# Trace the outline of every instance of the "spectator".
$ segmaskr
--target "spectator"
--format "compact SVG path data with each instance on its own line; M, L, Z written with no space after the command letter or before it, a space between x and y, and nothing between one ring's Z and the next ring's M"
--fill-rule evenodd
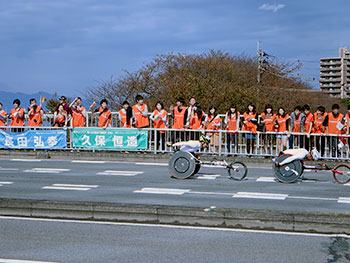
M261 121L264 125L263 132L267 133L276 131L274 123L276 116L277 115L273 113L273 109L271 105L269 104L268 103L265 107L265 111L262 113L261 114ZM264 134L264 140L265 152L268 153L268 149L270 149L270 153L272 154L272 144L273 134Z
M69 106L73 113L72 114L72 126L75 127L85 127L86 125L86 117L87 115L85 107L82 106L82 100L80 97L76 97Z
M301 106L296 106L290 116L290 132L295 133L300 133L305 131L305 125L304 127L305 119L305 115L306 114L302 113L302 109ZM296 137L297 141L297 145L300 147L298 148L303 148L303 138L299 135L291 134L289 140L289 147L290 149L294 148L294 140Z
M67 128L68 118L68 114L66 110L64 110L64 105L60 104L59 104L57 108L57 111L54 112L54 127L63 127L65 129Z
M346 134L349 135L350 133L350 105L347 106L347 111L348 111L345 116L347 130ZM348 145L350 145L350 137L348 137L347 142L348 140Z
M244 118L242 131L246 131L249 133L245 133L244 136L246 139L246 146L247 146L246 150L248 154L252 153L253 155L254 151L254 146L256 137L257 129L257 122L258 122L257 118L257 114L255 105L252 103L250 103L247 108L247 110L243 115Z
M314 121L312 133L319 134L318 136L314 136L314 140L315 142L316 148L321 154L321 156L324 156L325 152L325 136L322 135L325 133L325 128L323 125L325 119L327 115L323 106L319 106L314 114Z
M311 151L310 134L311 134L314 121L314 116L311 112L310 110L311 110L309 105L305 104L302 109L305 116L304 129L305 134L306 132L306 136L304 136L305 146L304 148L309 151Z
M105 129L112 126L112 114L110 110L108 108L108 102L106 99L102 99L100 102L100 107L98 111L93 109L95 107L96 103L96 101L94 101L92 105L90 107L91 111L94 113L98 112L99 116L98 123L98 127Z
M133 121L134 117L133 114L133 110L128 101L124 101L122 104L122 110L121 108L118 112L119 119L121 123L121 127L124 128L132 128Z
M232 152L231 145L231 140L234 145L235 152L239 151L238 150L237 132L239 129L239 118L240 114L241 113L237 112L236 105L232 104L229 109L226 113L225 120L225 129L230 132L226 132L226 140L227 152L230 153Z
M173 124L172 129L182 130L185 129L187 120L187 109L184 105L184 99L179 97L176 101L176 105L175 107L171 106L170 108L171 114L172 112ZM173 144L174 144L180 136L182 142L183 140L184 142L184 132L171 131L171 140Z
M8 118L11 119L11 124L9 125L15 127L24 126L25 115L25 111L22 107L21 109L20 106L21 103L19 99L15 99L13 102L14 108L12 109ZM15 128L11 131L16 132L22 132L25 130L22 128Z
M42 124L43 123L42 118L44 113L42 109L41 102L39 106L37 104L36 99L32 98L29 102L30 102L30 106L28 108L28 126L33 127L40 127Z
M278 133L277 136L277 149L278 153L283 151L287 149L287 142L288 134L290 123L290 116L288 115L283 107L280 107L278 110L277 115L275 119L275 129L276 127Z
M2 109L3 105L4 104L0 103L0 126L7 126L7 114L5 110ZM5 130L5 128L1 128L4 130Z
M72 111L69 104L67 104L67 98L65 96L61 96L59 99L60 102L55 109L55 111L59 111L58 110L59 105L63 105L65 111L66 111L69 118L68 121L70 121L72 115Z
M196 101L194 97L191 97L189 101L189 107L187 107L186 116L186 125L184 125L188 128L190 128L190 123L191 113L193 112L196 102Z
M162 129L166 129L168 124L167 117L168 112L164 110L164 106L163 102L159 101L158 101L155 106L156 109L153 112L150 117L150 118L153 122L153 127L160 130L157 130L156 135L156 149L160 149L159 144L161 140L161 149L164 153L165 149L165 130L161 130Z
M326 134L329 135L339 135L341 134L344 127L345 120L344 119L344 115L339 112L340 107L337 103L332 106L332 112L328 113L324 121L323 126L325 126ZM338 137L334 136L330 136L332 137L328 137L328 146L331 152L333 158L338 156L337 146L338 144Z
M148 128L149 126L148 114L148 110L147 106L144 102L144 98L140 95L138 95L135 97L136 103L132 108L133 109L135 118L136 124L135 123L136 128Z
M204 128L203 125L204 120L205 122L206 117L205 113L202 111L200 103L197 103L197 101L193 107L192 106L192 111L190 117L190 129L195 130L200 130ZM194 132L192 138L194 140L199 140L200 134L199 132Z
M216 107L212 106L209 107L209 112L206 118L205 124L205 128L208 130L210 130L207 134L210 139L210 144L211 152L215 152L218 150L220 142L219 137L219 133L217 132L209 132L212 131L220 130L221 126L221 118L218 116L216 111L217 111Z

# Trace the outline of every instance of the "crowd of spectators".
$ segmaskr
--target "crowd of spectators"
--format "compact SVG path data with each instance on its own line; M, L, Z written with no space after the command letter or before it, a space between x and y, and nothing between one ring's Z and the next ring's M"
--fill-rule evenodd
M123 101L121 109L117 112L120 123L119 127L126 128L147 128L151 126L158 129L156 145L164 150L166 144L165 129L172 128L170 139L174 144L177 140L189 140L188 130L207 130L207 134L211 139L211 151L215 152L220 143L218 130L225 130L225 143L228 151L237 151L237 141L238 131L243 131L246 142L246 149L248 154L254 151L257 130L264 132L264 143L267 149L275 141L279 152L296 145L301 148L309 149L314 146L324 153L326 139L326 135L336 135L349 134L350 120L350 105L347 114L341 114L339 104L334 104L329 112L322 106L318 107L315 112L311 112L310 105L296 106L293 112L287 113L283 107L279 107L276 112L270 104L266 105L264 112L258 114L255 105L251 102L243 112L238 111L236 105L232 104L226 112L224 119L219 115L215 106L210 106L206 114L195 98L191 98L187 107L183 98L178 98L175 105L170 105L169 112L165 110L163 102L159 101L155 104L153 111L149 113L148 108L141 95L136 95L135 104L131 105L128 101ZM21 107L21 102L17 98L13 102L14 108L8 113L3 110L0 102L0 126L14 126L13 131L22 131L22 126L37 127L42 126L44 113L42 108L45 98L41 97L38 105L36 99L30 99L27 111ZM82 104L82 99L78 96L69 105L65 96L60 96L58 104L54 111L52 126L65 128L69 125L73 127L86 127L87 110ZM88 109L97 117L97 125L104 129L112 127L112 112L108 107L107 99L101 99L100 104L97 108L95 100ZM345 146L348 140L332 136L328 141L331 149L336 148L340 140ZM201 133L193 132L190 139L198 139ZM314 135L321 135L315 140L311 140ZM29 119L25 125L25 113Z

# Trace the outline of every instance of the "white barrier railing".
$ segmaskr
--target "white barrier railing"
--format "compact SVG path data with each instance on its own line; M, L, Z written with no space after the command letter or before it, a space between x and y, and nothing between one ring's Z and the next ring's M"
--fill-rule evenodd
M244 156L272 157L278 155L280 151L290 148L305 148L309 150L316 147L324 159L340 160L346 160L350 158L349 151L350 135L334 135L314 134L308 135L300 133L290 133L292 134L271 132L266 133L260 132L253 134L249 132L239 131L233 134L232 131L219 130L219 131L160 129L147 128L142 130L148 131L148 149L143 151L156 153L171 152L173 150L170 144L180 141L197 140L201 134L211 135L212 139L208 149L204 150L203 153L214 154L221 156L231 155ZM19 132L27 130L46 130L63 129L55 127L14 127L4 126L0 128L9 132ZM74 150L71 133L72 128L67 128L67 149ZM121 128L107 128L117 130ZM88 126L86 129L90 129Z

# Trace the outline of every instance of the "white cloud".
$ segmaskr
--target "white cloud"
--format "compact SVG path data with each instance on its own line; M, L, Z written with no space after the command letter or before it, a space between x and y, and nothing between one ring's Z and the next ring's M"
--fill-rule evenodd
M276 12L280 9L284 8L285 6L285 4L278 4L274 3L276 4L264 4L259 7L260 10L271 11Z

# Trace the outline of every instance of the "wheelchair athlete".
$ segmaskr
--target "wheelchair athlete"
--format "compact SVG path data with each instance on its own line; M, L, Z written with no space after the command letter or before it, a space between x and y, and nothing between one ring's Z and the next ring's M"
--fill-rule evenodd
M196 140L192 140L185 142L180 142L173 144L168 144L168 146L175 147L180 147L180 149L178 150L185 152L190 152L192 153L198 151L198 150L208 148L210 142L210 138L204 135L201 135L198 141Z
M305 159L310 160L318 160L321 156L319 152L315 148L311 151L309 152L308 150L301 148L299 149L289 149L281 152L279 155L280 156L285 154L290 156L281 162L277 162L278 158L274 159L276 160L274 161L276 166L282 166L292 162L295 160L301 160Z

